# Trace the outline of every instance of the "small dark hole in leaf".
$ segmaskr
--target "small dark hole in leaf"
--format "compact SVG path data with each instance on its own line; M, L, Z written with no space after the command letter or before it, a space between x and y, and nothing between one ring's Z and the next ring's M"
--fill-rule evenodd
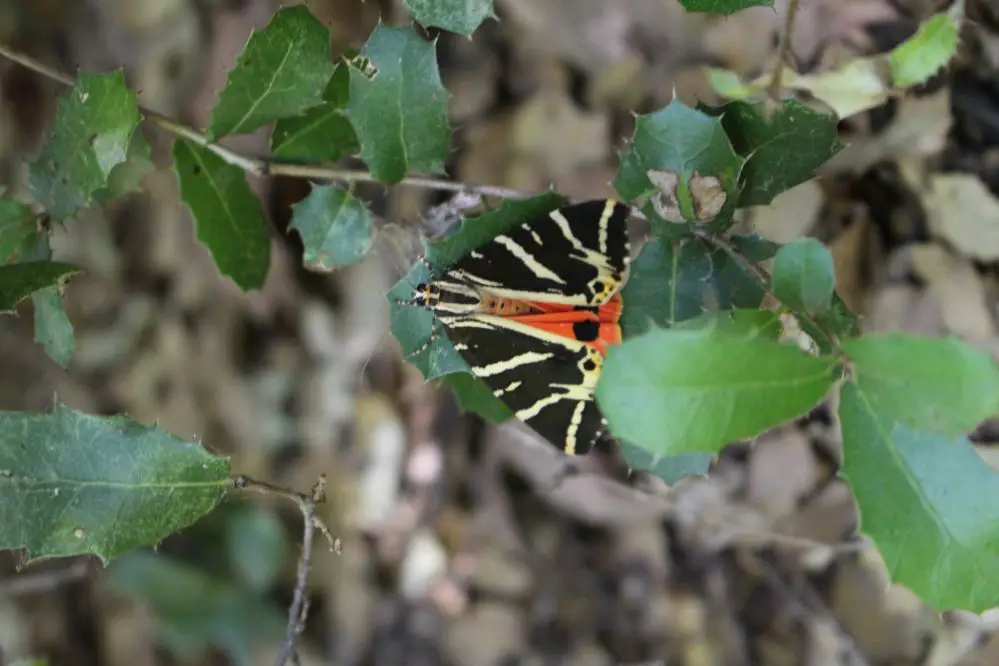
M196 176L200 175L202 170L200 166L199 165L195 165L192 170L192 173Z

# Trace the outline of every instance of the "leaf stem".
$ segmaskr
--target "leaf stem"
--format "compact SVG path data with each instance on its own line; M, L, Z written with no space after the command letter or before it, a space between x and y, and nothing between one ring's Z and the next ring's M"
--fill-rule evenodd
M799 6L800 0L789 0L785 20L778 56L773 74L768 89L769 96L778 103L781 101L781 92L784 64L787 59L791 49L791 42L793 26Z
M177 137L187 140L212 152L227 163L255 176L284 176L308 179L337 181L347 183L363 182L376 183L381 182L366 170L345 169L316 165L281 162L265 158L250 157L232 149L213 143L202 133L169 117L138 104L138 109L148 121ZM464 193L505 198L524 198L524 194L511 189L487 185L475 185L423 176L412 176L403 179L399 184L455 193ZM72 77L47 65L0 42L0 55L49 79L70 87L76 83Z
M264 482L254 480L244 475L231 477L231 483L235 488L279 496L296 503L303 515L303 527L302 550L298 565L292 604L289 608L287 625L284 639L273 666L284 666L289 659L295 659L294 655L297 641L304 629L309 610L309 601L306 594L307 579L311 565L311 554L316 528L321 531L329 543L331 551L339 554L341 550L340 540L334 537L326 525L317 515L318 506L325 500L325 490L326 476L322 474L309 496Z

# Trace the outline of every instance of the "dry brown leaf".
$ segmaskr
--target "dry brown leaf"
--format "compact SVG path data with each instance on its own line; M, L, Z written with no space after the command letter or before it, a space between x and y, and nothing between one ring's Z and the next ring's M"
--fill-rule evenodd
M602 162L610 155L609 119L604 113L583 111L571 100L563 89L552 87L543 89L517 110L513 123L511 137L514 153L518 158L530 160L540 168L548 179L558 178L581 166Z
M756 206L748 209L749 221L752 225L755 233L768 240L783 244L793 241L806 235L815 225L823 203L825 195L819 184L813 179L800 184L780 194L767 206Z
M996 327L987 309L985 288L979 274L968 260L949 252L939 244L927 243L911 247L913 267L916 273L928 283L931 292L940 304L943 323L951 332L966 340L975 342L991 340L997 335Z
M929 225L932 232L950 243L960 252L972 258L989 261L999 259L999 202L978 176L973 174L949 173L931 175L929 185L925 190L923 200L927 211Z

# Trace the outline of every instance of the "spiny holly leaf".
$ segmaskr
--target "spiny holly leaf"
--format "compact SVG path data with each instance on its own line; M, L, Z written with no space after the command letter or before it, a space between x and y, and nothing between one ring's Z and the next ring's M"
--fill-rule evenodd
M816 170L840 151L843 147L838 138L837 122L835 118L812 109L796 100L786 100L780 110L768 119L761 104L752 104L742 101L735 101L720 107L703 109L709 114L720 116L722 124L737 153L747 159L741 178L743 186L739 199L739 206L765 205L770 203L777 195L813 177Z
M125 161L118 164L114 167L108 177L107 187L101 189L94 193L94 200L101 205L106 205L112 199L133 192L140 191L142 179L156 168L151 160L149 144L140 130L133 133Z
M65 310L63 300L61 295L56 287L51 287L37 291L32 294L34 309L35 342L42 345L47 355L64 368L68 367L70 361L75 350L75 339L73 326Z
M31 210L27 205L7 199L0 199L0 264L5 263L13 257L25 242L35 234L36 230L35 218Z
M822 243L813 238L803 238L785 245L778 251L774 260L772 278L772 286L775 296L783 303L796 311L814 314L821 314L829 310L835 290L834 262L831 253Z
M31 261L31 262L0 266L0 314L12 312L19 302L39 290L59 284L67 277L81 271L78 267L66 263L45 261Z
M626 304L620 321L624 338L633 337L654 327L669 327L707 311L727 310L733 308L757 308L762 302L765 292L760 282L746 272L744 263L719 250L712 250L699 240L667 240L657 239L647 243L632 263L629 280L622 293L622 300Z
M718 312L705 312L693 318L678 322L671 328L675 330L716 330L730 335L745 336L770 339L777 342L784 329L778 312L767 310L737 308Z
M395 285L387 296L390 302L391 330L406 354L424 348L422 352L409 359L429 380L455 372L469 372L468 365L454 349L438 326L436 339L429 345L435 318L429 310L401 304L410 300L415 286L428 280L429 274L423 262L417 262L408 274ZM439 273L491 239L520 225L564 205L565 200L553 192L546 193L523 200L504 200L497 209L463 221L453 227L448 235L441 239L427 243L425 261Z
M473 412L495 423L500 423L512 417L513 413L507 405L495 397L487 385L468 372L455 372L445 376L443 380L453 391L461 409L466 412Z
M493 9L493 0L405 0L405 4L412 14L415 20L423 25L436 27L465 36L470 36L486 18L496 18Z
M237 666L251 666L264 645L270 645L282 635L284 626L282 614L276 606L252 591L171 558L147 551L129 553L115 561L109 569L111 583L119 590L130 594L148 605L155 615L158 639L182 661L191 661L211 647L215 647Z
M654 455L625 441L621 441L621 449L625 458L633 469L641 470L663 479L667 484L672 484L685 477L702 475L708 471L712 458L711 454L703 453L690 453L673 456Z
M664 191L667 197L673 198L688 223L678 225L647 206L643 209L653 221L653 230L658 234L674 235L677 226L708 222L712 230L723 230L729 226L738 196L738 178L745 160L735 153L719 119L688 107L676 100L655 113L638 116L629 152L622 156L621 166L613 184L624 200L631 201L648 195L659 196L661 191L650 177L650 170L659 178L672 181L671 192ZM718 179L725 198L718 213L707 219L695 219L697 203L697 182L706 178Z
M309 11L304 4L280 9L266 27L252 35L219 96L219 102L212 111L212 120L206 132L207 137L213 142L227 135L248 133L268 122L284 117L298 115L322 101L323 92L333 72L334 64L331 59L329 31Z
M349 97L349 70L345 64L340 64L336 68L323 94L323 102L305 111L302 115L280 119L276 122L271 139L271 152L275 157L314 163L333 162L345 155L356 152L360 148L352 126L346 115L346 108Z
M863 388L849 382L843 387L839 413L842 429L844 462L843 473L856 496L862 519L861 530L875 542L894 581L905 585L938 610L963 609L978 613L999 603L999 478L982 460L964 436L952 440L936 434L910 430L881 411Z
M140 122L135 93L126 86L121 69L107 74L80 73L74 86L60 101L50 137L37 161L30 165L29 188L37 201L42 204L54 220L61 221L73 217L80 209L90 205L95 192L107 186L109 176L116 165L125 161L133 133Z
M947 436L956 436L972 430L981 422L999 412L999 370L988 354L954 338L934 339L896 333L887 335L865 335L843 343L843 349L852 362L852 372L855 383L878 414L916 430L928 430Z
M246 183L243 171L226 163L211 151L179 138L173 144L173 159L178 178L181 198L190 210L195 222L198 239L206 245L221 273L231 278L244 291L262 287L269 267L270 239L268 226L259 200Z
M305 266L313 270L328 271L356 263L364 258L371 246L372 238L372 222L370 213L364 203L347 190L332 186L316 186L308 196L294 207L291 227L297 230L302 237L305 248L303 261Z
M922 24L916 33L891 51L889 58L893 85L897 88L906 88L924 83L950 61L956 53L958 43L960 24L963 17L964 2L954 4L949 12L937 14Z
M670 455L695 452L714 453L733 440L754 437L765 430L805 413L826 395L836 376L836 359L810 356L793 346L776 343L756 335L732 335L716 329L692 330L654 330L610 348L596 390L597 400L615 435L655 454Z
M680 3L687 12L698 12L727 15L747 8L759 6L773 6L773 0L680 0Z
M435 173L443 171L443 161L447 155L450 132L446 108L449 94L442 84L436 59L435 44L425 41L410 28L378 26L350 67L350 89L348 115L359 139L362 157L374 177L387 184L397 183L412 171Z
M189 525L212 509L222 496L227 485L228 462L205 451L199 444L184 441L156 427L146 427L122 415L98 418L58 404L51 414L0 412L0 549L27 549L31 559L88 554L98 555L105 563L128 550L155 543Z

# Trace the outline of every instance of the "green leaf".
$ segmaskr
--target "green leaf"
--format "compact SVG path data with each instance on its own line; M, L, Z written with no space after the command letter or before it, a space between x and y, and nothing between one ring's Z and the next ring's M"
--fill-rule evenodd
M743 186L739 199L739 206L767 205L779 194L815 176L815 171L844 148L838 137L837 122L835 118L815 110L796 100L786 100L780 110L767 119L763 105L737 101L705 111L721 117L722 124L737 153L747 159L741 175Z
M135 93L126 86L121 69L107 74L91 74L81 71L73 88L61 98L51 134L38 160L30 165L29 188L36 200L43 205L54 220L61 221L73 217L78 211L91 203L94 193L107 186L109 175L117 164L125 161L131 138L140 121Z
M718 312L705 312L693 318L676 323L672 328L676 330L716 330L731 335L764 338L778 341L783 328L778 312L769 310L747 309L735 309Z
M509 407L494 395L486 384L478 379L468 372L455 372L445 376L444 381L453 391L461 409L465 412L473 412L494 423L501 423L514 416Z
M97 417L57 404L51 414L0 412L0 549L27 549L31 559L88 554L97 555L105 563L128 550L155 543L194 522L215 506L227 488L228 460L208 454L198 443L184 441L157 427L146 427L122 415Z
M621 447L623 455L633 469L643 470L660 478L668 484L673 484L685 477L702 475L707 472L710 466L712 455L707 453L690 453L673 456L654 455L625 441L621 441Z
M470 36L486 18L495 18L493 7L493 0L405 0L406 5L416 21L426 26L436 27L465 36Z
M824 397L835 379L835 359L811 357L793 346L776 343L757 336L733 336L713 328L698 331L654 330L609 349L595 394L614 434L654 454L671 455L695 452L714 453L731 441L755 436L769 428L805 413Z
M924 83L950 61L956 53L958 43L961 13L957 12L945 12L934 16L922 24L915 34L893 49L888 57L891 66L892 84L897 88L906 88ZM963 3L956 3L961 6L963 12Z
M834 262L831 253L822 243L813 238L802 238L785 245L778 251L774 260L772 278L773 294L783 303L796 311L819 315L829 310L835 290Z
M101 205L106 205L112 199L133 192L141 191L141 182L144 177L155 170L155 166L151 161L149 144L141 132L134 132L130 143L126 159L114 167L108 177L108 186L94 193L94 200Z
M69 264L59 262L39 261L0 266L0 314L12 312L18 303L35 292L61 283L65 277L81 272L79 268Z
M227 520L227 537L226 542L232 570L250 589L258 593L263 593L276 583L289 557L288 539L280 519L274 512L268 509L243 506Z
M231 278L244 291L261 287L269 270L270 248L269 227L259 200L247 184L243 171L226 163L212 152L185 140L174 140L173 157L181 197L194 218L198 238L209 250L221 273Z
M773 6L773 0L680 0L680 3L687 12L698 12L727 15L747 8L759 6Z
M733 235L728 238L729 242L748 260L752 262L759 263L763 262L774 257L782 245L769 241L754 234L748 235Z
M323 102L306 110L302 115L280 119L276 122L271 138L271 152L276 158L316 163L333 162L348 154L356 152L360 145L345 111L349 97L349 71L346 65L342 64L337 66L323 94Z
M278 608L254 593L181 562L147 551L138 551L126 555L115 562L109 571L112 584L120 590L131 594L149 606L156 616L156 629L160 640L183 661L191 661L210 647L217 647L238 666L250 666L262 647L280 638L283 632L284 620Z
M278 10L264 29L254 32L219 95L219 101L212 111L212 119L205 135L213 142L227 135L248 133L268 122L284 117L298 115L322 101L323 92L333 72L334 64L331 59L329 31L309 11L304 4Z
M675 195L686 220L695 220L694 200L692 196L691 177L717 177L725 191L725 204L710 225L711 229L722 230L730 224L737 197L739 175L745 160L735 153L719 119L688 107L675 99L666 107L651 114L638 116L629 152L623 155L621 166L613 184L624 199L629 201L654 191L648 171L674 173L678 179ZM675 224L665 220L659 214L651 214L654 233L674 233Z
M934 339L896 333L885 335L866 335L843 343L843 349L852 362L852 376L874 411L915 430L927 430L950 436L962 434L971 430L984 420L999 412L999 370L988 354L954 338Z
M35 337L35 342L42 345L48 356L62 367L67 368L75 350L75 339L73 326L65 311L62 297L56 287L50 287L33 293Z
M356 263L364 258L371 246L372 240L372 221L370 213L364 203L347 190L332 186L316 186L305 199L294 206L291 227L297 230L302 237L305 248L303 261L305 266L313 270L328 271Z
M0 199L0 264L6 263L17 253L23 244L29 240L36 232L36 225L35 218L29 206L9 199Z
M758 308L762 302L765 292L761 284L746 272L745 264L720 250L712 250L696 239L672 241L658 239L648 241L632 264L628 281L622 293L622 299L625 304L621 320L622 333L626 339L642 333L653 327L668 327L706 312L736 308Z
M844 463L842 472L856 496L862 519L861 530L874 541L886 564L893 581L903 584L938 610L963 609L978 613L999 604L999 477L987 467L964 436L951 440L939 435L913 431L896 422L878 409L864 389L849 382L843 387L839 413L842 428Z
M387 184L397 183L412 171L438 173L443 171L443 162L447 155L451 130L448 124L447 105L449 94L442 84L436 59L435 44L425 41L410 28L397 28L381 25L374 30L350 70L350 98L348 104L348 115L359 139L362 157L374 177ZM357 67L362 62L366 68Z

